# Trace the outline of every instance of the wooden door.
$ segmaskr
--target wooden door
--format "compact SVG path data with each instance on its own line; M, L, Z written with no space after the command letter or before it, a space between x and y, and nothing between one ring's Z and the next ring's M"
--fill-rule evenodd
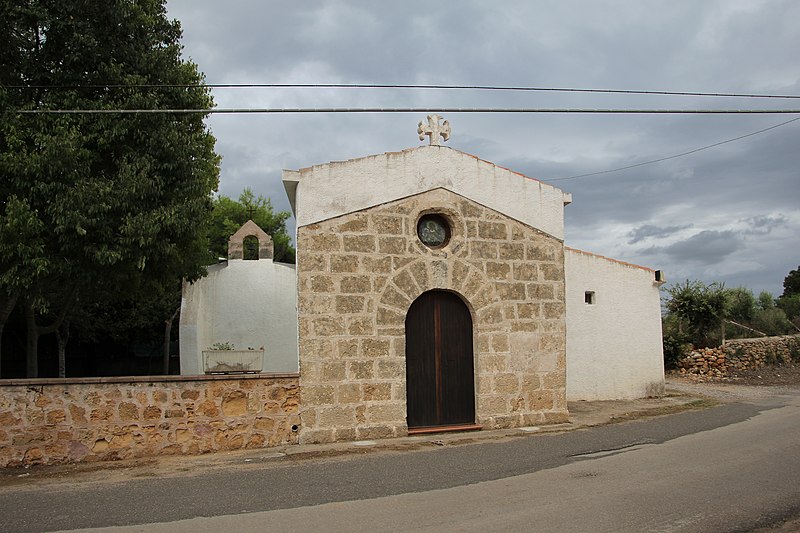
M471 315L466 305L456 294L444 291L430 291L423 294L412 303L406 318L407 423L410 428L473 424L475 420L474 393L474 375Z

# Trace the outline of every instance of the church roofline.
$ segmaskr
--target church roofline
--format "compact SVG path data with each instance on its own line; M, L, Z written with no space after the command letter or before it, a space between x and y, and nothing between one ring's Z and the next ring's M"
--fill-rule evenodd
M473 159L477 161L516 176L562 193L564 207L572 202L572 195L550 184L471 154L448 146L437 145L431 146L425 145L423 146L411 147L398 151L375 154L338 161L332 161L313 165L295 170L284 169L282 173L282 180L292 211L296 216L296 195L297 187L303 176L327 168L346 167L382 157L388 158L402 156L418 151L441 150L448 150Z
M577 249L571 247L565 246L565 250L573 252L606 260L615 263L651 272L656 272L656 270L651 268L611 258L595 253Z

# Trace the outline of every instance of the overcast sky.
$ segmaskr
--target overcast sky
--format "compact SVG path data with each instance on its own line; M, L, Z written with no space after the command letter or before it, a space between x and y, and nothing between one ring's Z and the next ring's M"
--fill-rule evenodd
M358 1L168 0L169 15L181 21L185 56L198 64L208 83L329 83L486 85L787 94L800 95L800 2L792 0L550 1ZM663 270L670 281L697 279L781 294L784 276L800 264L800 125L799 121L764 133L695 154L629 170L551 183L574 195L566 211L566 245ZM625 115L451 114L452 138L445 144L537 179L547 180L621 167L677 154L776 125L800 115ZM245 186L270 198L277 209L290 210L281 182L281 171L419 146L415 127L425 114L304 114L300 115L213 115L208 121L223 159L220 192L236 198ZM498 107L800 109L800 100L552 93L520 93L463 91L215 89L214 96L218 107Z

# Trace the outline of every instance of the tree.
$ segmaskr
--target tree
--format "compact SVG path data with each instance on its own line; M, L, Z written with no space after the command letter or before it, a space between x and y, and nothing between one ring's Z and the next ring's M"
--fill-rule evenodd
M800 265L798 268L790 271L788 275L784 278L783 285L784 290L781 297L788 297L794 295L800 295Z
M673 314L680 320L679 331L688 336L689 341L698 346L709 346L716 343L719 339L716 335L726 315L726 299L724 287L721 283L714 283L707 285L699 281L686 281L682 283L678 283L666 290L671 297L666 303L666 308L669 313Z
M278 262L295 263L295 251L291 244L291 239L286 230L286 221L291 213L284 211L275 213L270 200L260 195L256 197L250 188L245 188L237 201L225 196L221 195L214 200L209 237L213 258L227 257L228 240L247 220L251 219L268 234L272 237L274 250L273 260ZM245 248L245 255L250 253Z
M89 311L97 303L140 298L182 277L194 279L202 275L208 249L206 230L219 172L219 158L214 151L214 139L203 122L204 114L115 113L101 114L23 114L16 111L150 109L210 109L214 103L195 64L181 60L180 24L167 19L164 0L142 0L135 2L58 2L51 0L30 0L4 4L0 27L5 42L0 47L0 108L7 110L0 119L0 222L3 228L28 227L24 233L6 229L2 246L14 253L8 264L36 266L23 274L0 275L0 296L21 306L28 325L28 376L37 376L37 340L40 335L57 331L76 310Z

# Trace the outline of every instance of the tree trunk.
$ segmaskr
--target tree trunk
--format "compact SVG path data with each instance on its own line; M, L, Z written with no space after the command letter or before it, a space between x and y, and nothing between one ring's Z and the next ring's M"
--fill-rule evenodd
M181 310L179 306L174 312L170 318L165 321L165 329L163 351L163 364L162 373L165 375L169 375L170 349L170 340L172 323Z
M77 293L74 287L64 302L64 306L58 316L53 323L47 326L39 326L36 321L35 308L34 310L32 298L26 298L24 311L27 328L26 357L26 374L28 378L34 378L38 377L38 339L42 335L56 332L61 326L71 309L76 300Z
M38 340L40 333L36 323L34 310L32 301L26 299L24 312L27 328L26 353L26 377L30 378L34 378L38 377Z
M65 320L55 332L56 334L58 345L58 366L59 378L66 378L66 369L65 352L67 344L69 340L70 332L70 324L68 320Z
M4 326L15 306L18 296L17 294L11 295L4 295L0 299L0 377L2 377L2 342Z

